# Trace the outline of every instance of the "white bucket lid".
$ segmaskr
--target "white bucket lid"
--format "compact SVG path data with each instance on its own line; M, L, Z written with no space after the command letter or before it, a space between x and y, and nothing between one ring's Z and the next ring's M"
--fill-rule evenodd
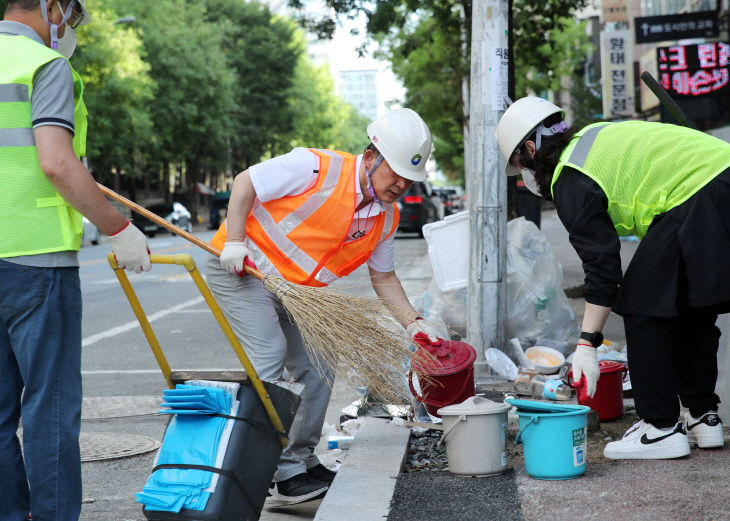
M442 416L455 415L480 415L500 413L508 410L512 407L504 403L493 401L480 396L473 396L460 403L447 406L438 409L438 414Z

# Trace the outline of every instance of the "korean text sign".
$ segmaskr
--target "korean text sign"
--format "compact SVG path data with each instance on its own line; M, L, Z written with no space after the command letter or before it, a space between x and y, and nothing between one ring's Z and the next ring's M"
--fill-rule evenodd
M708 42L708 43L689 45L680 45L657 48L657 67L660 85L674 98L725 94L730 93L730 79L728 67L730 60L730 44L722 42Z

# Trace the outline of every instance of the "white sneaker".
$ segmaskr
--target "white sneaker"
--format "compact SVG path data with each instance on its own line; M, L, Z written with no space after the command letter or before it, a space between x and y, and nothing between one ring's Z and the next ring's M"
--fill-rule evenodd
M691 453L684 426L680 421L671 431L662 431L641 420L628 429L621 440L608 443L604 450L604 457L611 459L667 459L683 457Z
M697 444L701 448L715 448L722 447L724 443L723 427L720 419L715 411L710 411L706 413L699 418L695 418L687 411L684 416L687 428L687 435L689 443Z

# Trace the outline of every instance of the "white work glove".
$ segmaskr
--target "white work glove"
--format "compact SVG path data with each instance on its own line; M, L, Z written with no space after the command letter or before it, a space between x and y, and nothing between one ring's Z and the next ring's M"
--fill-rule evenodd
M130 221L121 231L109 236L112 249L116 260L120 268L139 273L142 271L149 271L151 267L148 242L146 236L135 226Z
M434 327L428 323L423 320L423 318L419 317L412 322L406 328L408 335L417 340L416 336L420 333L426 336L431 344L435 344L439 342L438 333Z
M597 359L597 351L594 347L581 344L578 344L572 359L572 367L573 379L576 384L580 381L581 377L585 375L585 389L586 393L589 397L593 397L596 391L596 385L600 375L600 371Z
M251 266L249 267L257 268L253 261L253 252L241 241L232 241L230 242L225 242L220 258L220 264L225 270L232 274L237 274L240 276L245 276L244 264Z

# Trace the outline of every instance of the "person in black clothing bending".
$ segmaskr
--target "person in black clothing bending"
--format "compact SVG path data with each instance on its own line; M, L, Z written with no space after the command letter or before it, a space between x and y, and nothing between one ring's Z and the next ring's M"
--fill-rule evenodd
M698 131L673 125L642 121L600 122L579 130L564 123L564 111L547 100L530 96L516 101L504 112L495 132L501 151L507 159L506 175L520 174L529 190L553 202L584 267L586 304L580 337L573 358L573 377L593 396L600 373L595 350L603 341L601 332L611 309L623 317L628 349L628 358L637 413L641 420L626 431L623 439L607 444L603 455L613 459L660 459L681 457L690 454L690 441L702 448L722 447L724 441L721 421L717 414L719 399L715 392L719 330L715 325L718 313L730 312L730 270L726 270L730 244L730 144ZM642 240L626 272L621 275L620 235L636 235ZM690 411L679 421L681 402Z

